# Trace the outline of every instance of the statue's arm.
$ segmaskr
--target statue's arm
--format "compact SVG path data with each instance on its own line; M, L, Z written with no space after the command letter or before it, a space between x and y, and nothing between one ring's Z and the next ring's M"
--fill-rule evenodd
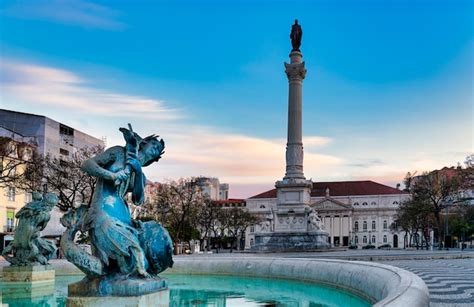
M115 181L115 173L107 169L107 166L112 164L119 158L122 153L123 156L123 148L120 146L116 146L108 149L102 153L95 156L83 162L81 169L85 172L92 176L108 180Z

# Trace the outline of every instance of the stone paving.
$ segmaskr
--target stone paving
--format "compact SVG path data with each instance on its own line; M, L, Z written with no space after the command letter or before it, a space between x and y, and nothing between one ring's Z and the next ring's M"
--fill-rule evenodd
M399 267L410 271L418 275L424 280L430 291L430 307L437 307L456 306L461 307L474 306L474 259L433 259L431 260L404 260L380 261L380 263Z

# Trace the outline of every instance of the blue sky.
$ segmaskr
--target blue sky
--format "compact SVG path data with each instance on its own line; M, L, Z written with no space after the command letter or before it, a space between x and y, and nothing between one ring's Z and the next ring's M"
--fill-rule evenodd
M288 87L283 65L291 48L289 32L294 19L298 18L303 28L302 50L308 72L304 84L305 175L315 181L370 179L393 185L401 181L406 172L423 171L457 164L473 151L473 1L444 1L95 1L3 1L0 5L0 101L3 108L42 114L99 137L106 136L110 146L122 142L116 128L130 122L143 134L159 133L167 142L167 156L146 172L152 180L162 180L195 175L217 176L231 185L231 196L246 197L270 187L284 174L284 154Z

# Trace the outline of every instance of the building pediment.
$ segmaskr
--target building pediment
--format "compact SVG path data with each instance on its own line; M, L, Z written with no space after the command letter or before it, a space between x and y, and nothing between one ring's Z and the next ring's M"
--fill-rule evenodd
M312 204L311 203L311 207L315 209L316 211L325 210L344 210L344 211L348 210L352 210L352 206L348 205L336 200L329 197L327 197L323 199Z

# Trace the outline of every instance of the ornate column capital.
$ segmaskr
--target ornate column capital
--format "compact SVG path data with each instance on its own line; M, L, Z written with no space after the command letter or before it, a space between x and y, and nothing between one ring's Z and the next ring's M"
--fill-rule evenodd
M302 81L305 77L306 73L305 64L304 62L300 63L290 63L292 64L285 63L285 73L286 73L289 80L290 81Z

